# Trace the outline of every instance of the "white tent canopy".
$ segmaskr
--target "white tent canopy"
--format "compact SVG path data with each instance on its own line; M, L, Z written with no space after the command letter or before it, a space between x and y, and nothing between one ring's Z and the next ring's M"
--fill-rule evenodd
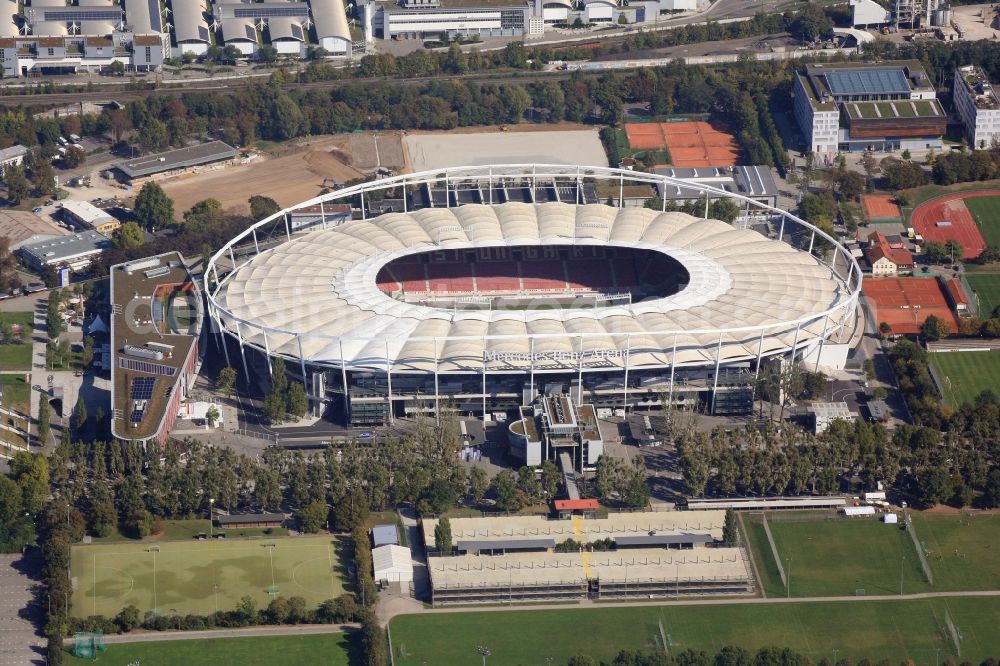
M372 553L374 576L374 581L381 581L407 583L413 581L413 564L410 549L406 547L392 544L373 548Z

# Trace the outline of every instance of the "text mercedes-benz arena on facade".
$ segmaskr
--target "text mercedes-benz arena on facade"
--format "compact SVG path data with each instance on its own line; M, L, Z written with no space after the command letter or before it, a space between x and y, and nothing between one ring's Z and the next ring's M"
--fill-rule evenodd
M861 284L861 273L853 257L830 236L786 212L708 185L619 169L547 165L457 167L383 179L323 195L265 219L238 236L212 257L205 273L210 315L232 363L269 373L272 357L283 357L290 372L305 379L315 409L354 426L385 424L402 415L434 414L446 406L486 418L533 402L538 395L569 394L577 404L591 403L599 410L702 403L714 413L743 413L752 405L754 380L764 358L792 356L826 366L843 365ZM732 223L671 211L655 194L656 185L692 188L706 195L705 210L722 197L735 201L741 213ZM615 207L599 202L597 189L647 185L653 207ZM304 206L322 210L311 230L293 233L288 219ZM321 212L347 202L354 208L353 220Z

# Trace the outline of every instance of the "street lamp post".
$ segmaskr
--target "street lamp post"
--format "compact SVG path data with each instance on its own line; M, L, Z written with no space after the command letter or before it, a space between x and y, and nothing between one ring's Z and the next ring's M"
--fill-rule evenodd
M210 511L209 515L210 523L210 538L214 537L213 529L213 525L214 519L213 521L214 511L214 498L209 498L210 507Z

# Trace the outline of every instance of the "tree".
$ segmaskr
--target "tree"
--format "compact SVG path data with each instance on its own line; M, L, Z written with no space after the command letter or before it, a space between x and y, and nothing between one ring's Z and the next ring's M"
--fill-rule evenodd
M69 169L74 169L80 167L84 162L86 158L86 154L81 148L74 146L68 146L62 158L63 165Z
M922 470L918 473L917 480L918 495L921 502L926 505L932 506L945 501L950 497L953 491L953 486L947 471L942 466L933 465Z
M921 336L927 341L935 341L948 336L950 333L950 329L948 323L942 319L934 315L929 315L921 327Z
M206 418L210 426L214 426L218 421L220 417L220 413L217 407L213 403L206 412Z
M126 633L138 628L141 624L141 618L139 609L135 606L130 604L121 609L114 621L121 631Z
M269 422L273 424L281 423L284 419L286 414L287 405L285 397L282 392L273 388L265 397L262 408L264 415Z
M284 624L289 620L290 610L289 602L283 597L279 596L271 600L265 612L269 622L272 624Z
M480 467L476 466L471 469L468 476L469 494L472 501L476 504L480 503L489 488L489 481L486 472Z
M709 208L709 217L723 221L731 224L739 216L740 210L738 205L731 199L727 198L723 198L712 202Z
M890 190L908 189L921 186L925 183L926 179L925 173L919 165L892 157L886 157L880 163L881 171Z
M854 201L861 195L865 188L865 181L860 174L852 171L844 171L838 178L837 186L840 199L844 201Z
M73 428L78 434L86 427L88 419L88 415L85 403L82 394L79 397L73 412Z
M961 245L958 241L951 239L946 242L945 247L951 261L955 261L955 258L961 260L963 253L963 249Z
M944 244L936 241L927 241L922 249L922 253L927 262L931 264L942 264L949 260L949 254Z
M38 424L37 429L38 438L43 446L47 444L48 439L50 432L51 407L47 399L43 396L39 400Z
M139 128L138 135L138 140L142 148L146 151L158 151L163 149L168 145L169 133L166 124L156 118L152 118L143 123Z
M385 633L372 612L368 611L364 615L361 629L363 650L366 657L366 666L389 666L388 648Z
M8 200L15 204L19 204L21 200L28 197L30 193L30 184L25 175L23 167L16 165L8 165L3 172L3 179L7 186L7 196Z
M253 195L248 200L252 217L257 221L261 220L280 211L280 207L275 200L267 196Z
M187 228L195 232L202 232L214 226L221 221L225 214L221 202L214 198L206 198L196 203L187 211L183 215L184 223Z
M297 136L303 127L304 117L298 105L287 94L282 94L276 97L272 105L269 121L267 126L269 138L276 140L286 140Z
M512 472L508 469L503 470L494 477L491 484L492 489L496 497L496 504L498 508L504 511L518 511L521 507L521 503L517 491L517 485Z
M725 517L722 540L724 545L732 547L738 545L738 533L737 518L733 509L727 509Z
M158 184L154 182L147 182L142 188L135 201L134 212L139 221L152 233L157 228L164 227L174 222L174 210L172 201Z
M354 488L336 504L333 511L334 522L338 531L349 532L362 525L368 520L369 510L369 500L361 488Z
M820 6L809 4L799 12L790 27L790 32L804 42L812 42L817 41L831 32L835 24Z
M117 249L124 250L128 250L140 247L144 244L145 238L141 228L135 221L128 221L121 225L115 232L113 238L114 245Z
M458 496L452 483L446 479L436 479L430 483L427 487L421 494L418 504L418 511L423 515L429 514L434 515L439 515L447 510L454 505L458 498Z
M295 381L290 383L287 392L287 410L289 414L299 418L305 416L308 411L309 405L309 399L304 386L302 382Z
M254 623L257 616L257 605L253 597L246 595L241 598L237 607L237 611L246 623Z
M315 533L319 532L327 521L328 515L328 511L325 502L321 501L315 501L300 509L296 516L297 522L301 531L308 533Z
M10 239L6 236L0 236L0 292L9 293L20 286L21 282L17 272L17 259L10 248Z
M879 324L879 331L883 336L887 336L892 333L892 329L891 325L887 322L884 321Z
M93 501L90 512L90 521L89 528L92 534L98 537L105 537L110 536L114 532L119 520L118 513L113 501L109 498L101 498Z
M118 60L114 60L108 67L109 71L114 75L119 77L124 76L126 69L124 63Z
M452 551L452 533L450 524L450 520L446 517L441 517L434 529L435 550L441 553L450 554Z
M4 474L0 473L0 527L13 524L15 520L20 518L22 513L22 493L17 483Z
M230 366L226 366L221 369L215 381L215 389L220 393L227 396L231 395L236 383L237 375L236 370Z
M265 63L272 63L276 61L278 57L278 51L271 45L267 44L260 46L256 54L258 61Z

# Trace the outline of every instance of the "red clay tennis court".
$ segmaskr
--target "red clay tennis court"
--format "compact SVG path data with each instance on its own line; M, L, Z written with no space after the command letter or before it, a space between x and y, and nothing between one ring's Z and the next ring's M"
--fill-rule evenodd
M678 167L733 166L738 165L741 152L735 138L730 134L712 127L709 123L701 121L685 121L665 123L625 123L625 129L630 147L637 150L651 150L668 148L672 159L672 165Z
M866 216L868 220L892 219L897 219L901 217L901 213L900 209L896 204L892 195L862 195L862 203Z
M950 240L956 240L963 249L963 259L974 259L986 248L986 243L963 200L970 197L1000 195L1000 190L961 193L939 197L922 204L913 211L911 218L911 224L917 234L921 235L925 241L944 243Z
M927 317L933 315L947 322L951 332L958 331L958 322L947 301L937 278L910 278L876 278L866 279L863 284L863 291L869 302L877 328L882 322L886 322L891 326L893 334L917 334Z

